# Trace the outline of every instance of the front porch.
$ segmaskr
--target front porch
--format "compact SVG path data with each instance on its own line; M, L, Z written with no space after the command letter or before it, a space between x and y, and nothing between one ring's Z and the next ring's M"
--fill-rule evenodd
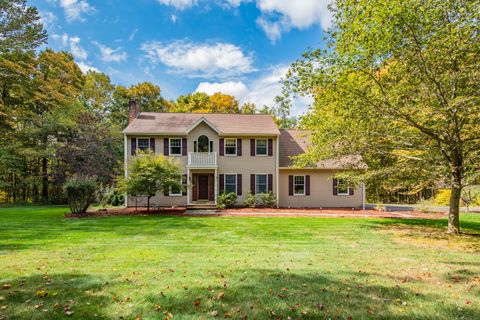
M187 190L187 206L191 207L208 209L214 207L216 204L216 196L218 193L218 187L217 183L218 179L217 168L207 169L201 169L187 168L187 178L189 182Z

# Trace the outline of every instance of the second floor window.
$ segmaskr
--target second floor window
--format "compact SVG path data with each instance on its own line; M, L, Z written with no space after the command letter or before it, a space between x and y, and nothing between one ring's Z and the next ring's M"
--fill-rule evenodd
M267 139L257 139L256 142L256 155L267 155Z
M236 139L228 138L230 139L225 139L225 155L237 155L237 139Z
M255 193L258 194L263 193L267 193L267 175L263 174L262 174L254 176L256 177Z
M235 174L226 174L225 177L225 182L224 186L225 190L223 190L227 193L234 192L232 193L237 193L237 175Z
M180 138L171 138L169 142L170 142L170 155L182 155L182 139Z
M148 138L137 138L137 149L142 150L140 151L145 151L149 150L150 146L150 139Z

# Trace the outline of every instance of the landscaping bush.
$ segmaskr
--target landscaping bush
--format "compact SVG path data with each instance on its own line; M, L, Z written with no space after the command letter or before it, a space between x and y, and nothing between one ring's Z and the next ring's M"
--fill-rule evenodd
M244 205L249 207L251 208L255 208L256 206L257 200L256 196L249 192L246 196L244 203Z
M119 206L124 205L125 200L124 197L124 193L119 190L119 189L112 186L108 186L106 187L102 187L99 189L99 193L98 197L102 206L105 207L109 205L112 206Z
M451 190L449 189L439 189L436 193L433 199L433 205L442 206L449 206L450 202Z
M77 214L86 212L88 208L95 199L96 197L96 187L97 187L95 178L89 177L79 176L75 176L66 181L63 187L71 212Z
M237 194L233 192L229 192L231 193L222 193L218 196L217 201L217 208L220 209L224 209L233 207L236 204L237 200Z
M260 194L260 198L262 202L262 204L266 207L271 208L275 207L277 203L275 195L271 192L267 192L269 193L264 193Z

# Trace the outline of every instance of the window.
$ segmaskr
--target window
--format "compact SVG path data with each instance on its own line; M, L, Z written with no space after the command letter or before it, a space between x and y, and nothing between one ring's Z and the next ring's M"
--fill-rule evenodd
M256 155L267 155L267 139L257 139L256 142Z
M210 152L209 148L210 146L209 139L207 136L203 135L198 138L197 143L198 148L197 148L196 152Z
M225 155L236 155L237 153L237 139L233 139L229 138L230 139L225 139Z
M150 146L150 139L148 138L137 138L137 149L142 151L146 151L149 150Z
M182 155L182 139L180 138L170 138L169 142L170 144L170 155Z
M181 176L180 179L180 184L178 186L174 186L170 187L169 194L169 196L182 196L182 184L183 180Z
M294 176L294 195L305 195L305 176Z
M347 180L345 179L338 179L337 182L337 195L349 195L349 184Z
M258 194L263 193L267 193L267 175L263 174L259 175L256 175L256 180L255 193Z
M224 179L225 179L224 188L226 193L231 193L229 192L237 193L237 175L235 174L225 174Z

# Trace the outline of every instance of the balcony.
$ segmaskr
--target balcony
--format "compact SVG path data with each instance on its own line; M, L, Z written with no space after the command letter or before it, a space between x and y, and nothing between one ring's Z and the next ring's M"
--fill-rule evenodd
M195 168L215 168L217 165L217 153L215 152L189 152L188 155L188 167Z

